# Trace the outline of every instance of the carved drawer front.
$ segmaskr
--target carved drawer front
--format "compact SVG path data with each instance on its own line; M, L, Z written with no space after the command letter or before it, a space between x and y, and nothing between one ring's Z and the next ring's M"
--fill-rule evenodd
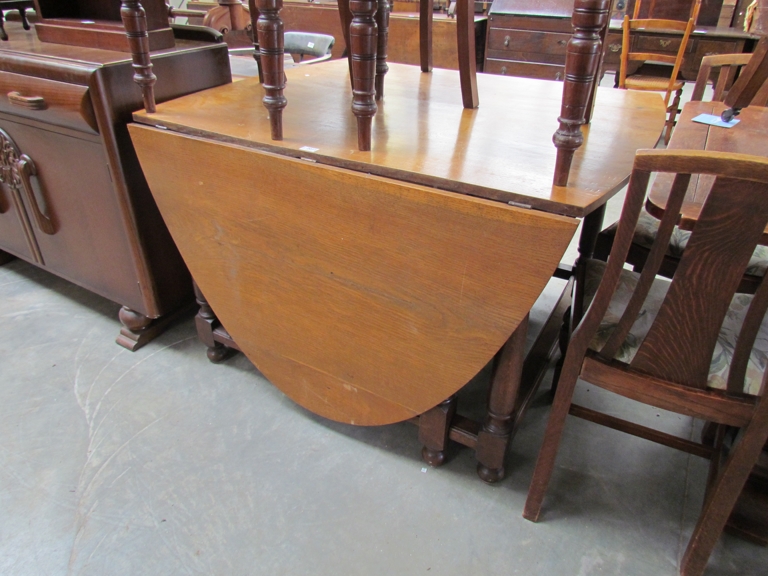
M604 67L617 68L620 64L622 45L622 35L610 33L606 36L605 49Z
M488 43L488 49L518 52L554 54L562 55L564 63L566 47L572 35L548 32L521 30L497 29L491 29L489 34Z
M485 73L543 79L558 80L562 80L564 75L564 66L555 64L524 62L493 59L487 58L485 66Z
M50 80L25 76L8 72L0 72L0 111L19 116L36 119L47 123L98 134L98 128L88 87Z

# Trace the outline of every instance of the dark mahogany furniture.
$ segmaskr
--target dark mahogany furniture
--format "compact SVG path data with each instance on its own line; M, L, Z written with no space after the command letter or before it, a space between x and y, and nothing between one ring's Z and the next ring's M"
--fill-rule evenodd
M34 9L34 4L33 0L0 0L0 39L4 41L8 41L8 36L5 30L4 25L5 18L4 11L9 11L13 10L18 11L19 17L25 30L29 30L30 26L27 17L26 11L29 9Z
M34 0L38 19L36 26L37 35L41 41L80 46L130 52L129 42L126 37L121 14L121 0ZM143 5L145 11L149 35L149 45L151 50L170 49L174 44L174 36L169 24L168 9L165 0L144 0Z
M0 134L4 148L0 200L0 250L31 262L122 305L119 317L123 325L117 342L134 351L160 332L166 319L192 301L188 272L162 221L140 169L126 129L131 113L142 107L141 92L134 83L130 56L126 53L40 41L34 31L26 31L12 21L10 39L0 50ZM165 100L230 81L226 46L177 40L175 48L153 54L154 69L163 77L156 85L158 99Z

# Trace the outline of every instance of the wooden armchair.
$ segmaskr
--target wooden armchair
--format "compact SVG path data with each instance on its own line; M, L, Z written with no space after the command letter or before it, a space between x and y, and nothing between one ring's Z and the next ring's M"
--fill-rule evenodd
M737 73L750 62L752 54L738 53L740 54L720 54L705 56L702 61L691 98L692 101L701 101L710 78L716 73L716 78L713 82L713 92L712 101L723 102L736 78ZM750 105L765 106L768 101L768 81L763 86L751 100Z
M681 574L692 576L701 574L746 480L768 438L768 403L763 396L768 350L768 323L764 319L768 304L768 283L762 282L754 297L736 292L753 251L768 224L768 159L741 155L647 150L638 152L616 238L608 263L589 261L584 299L591 304L571 339L523 515L534 522L538 519L568 413L712 460L716 467L703 509L682 561ZM610 391L656 407L742 429L724 467L718 468L720 448L695 443L572 404L572 395L578 378ZM670 199L655 242L641 275L623 268L653 172L676 173ZM690 178L698 173L717 176L672 282L656 277L674 229Z
M638 19L642 1L637 0L632 18L625 15L622 28L623 32L618 88L628 89L665 92L664 100L668 115L665 132L665 143L669 141L678 111L684 81L677 77L686 51L687 43L698 15L701 1L697 0L692 9L691 17L685 21L650 18ZM654 52L647 46L633 41L632 32L642 30L675 31L683 33L676 56L666 53ZM635 74L629 74L630 63L637 68L638 63L652 70ZM670 99L674 91L675 97L670 105ZM662 67L656 64L661 63L667 65Z

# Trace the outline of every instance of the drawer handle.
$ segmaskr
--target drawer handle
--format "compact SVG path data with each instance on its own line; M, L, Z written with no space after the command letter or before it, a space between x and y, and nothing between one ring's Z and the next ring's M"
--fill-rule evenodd
M563 39L559 40L558 40L557 44L562 46L566 45L568 41Z
M609 50L614 53L621 51L622 45L617 43L614 43L609 45Z
M36 196L32 187L31 176L37 176L36 166L30 157L23 153L18 160L17 167L21 182L36 223L39 229L44 233L52 236L56 230L50 217L42 212L39 207Z
M508 34L504 39L504 45L505 47L509 47L510 41L510 37Z
M501 74L506 76L507 68L506 66L502 66L501 70Z
M8 99L11 104L31 110L45 110L48 106L44 98L40 96L22 96L19 92L13 91L7 94Z
M671 43L672 41L668 39L660 39L659 42L661 47L664 48L668 47Z
M558 81L562 79L562 72L557 72L555 77L556 78L554 79Z

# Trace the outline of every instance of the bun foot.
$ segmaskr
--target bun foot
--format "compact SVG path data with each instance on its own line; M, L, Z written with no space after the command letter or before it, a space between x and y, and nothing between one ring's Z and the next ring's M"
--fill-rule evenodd
M433 467L438 467L442 465L445 461L445 451L432 450L425 446L422 450L422 457L424 461L428 464Z
M498 482L502 480L505 476L505 472L504 468L489 468L481 464L477 464L477 472L480 479L489 484L493 484Z
M184 306L173 312L154 319L124 306L120 310L118 316L122 326L116 341L119 345L131 351L135 351L147 344L165 331L174 320L190 311L190 306Z
M210 362L217 364L223 361L231 356L236 351L221 344L217 344L216 346L207 348L207 356Z

